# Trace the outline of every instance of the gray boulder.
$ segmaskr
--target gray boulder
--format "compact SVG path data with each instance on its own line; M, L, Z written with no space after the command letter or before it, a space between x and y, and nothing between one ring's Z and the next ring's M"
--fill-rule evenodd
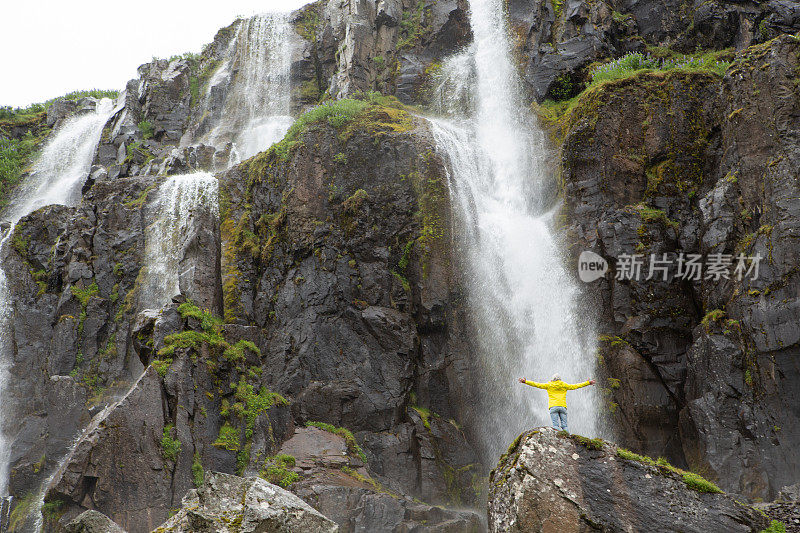
M562 532L598 530L613 532L634 531L731 532L754 532L762 530L768 523L765 515L723 493L700 490L714 490L713 486L698 476L637 456L627 455L614 445L598 439L589 439L548 428L539 428L522 434L501 459L490 477L490 490L488 514L490 532L532 531L558 531Z
M206 473L204 487L189 492L183 500L183 508L154 532L196 533L207 532L221 533L234 531L243 533L268 531L277 533L282 532L329 533L338 532L338 526L291 493L256 477L246 478L220 473Z
M125 533L125 531L109 518L101 513L93 510L88 510L81 514L68 524L66 528L68 533Z
M59 99L47 108L46 121L47 126L52 128L60 125L63 121L74 113L76 109L76 102L73 100L63 99Z

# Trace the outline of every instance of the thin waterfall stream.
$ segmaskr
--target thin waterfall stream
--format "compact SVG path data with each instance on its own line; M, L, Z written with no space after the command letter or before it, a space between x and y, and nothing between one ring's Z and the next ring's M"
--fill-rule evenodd
M159 309L170 302L173 296L190 291L181 286L181 264L187 244L192 241L192 231L195 225L210 218L218 222L219 213L218 190L218 180L206 171L189 174L172 176L161 183L149 209L154 221L145 229L145 243L142 268L146 269L138 307L142 309ZM64 471L75 449L85 436L98 427L113 409L120 404L141 379L139 375L125 394L117 398L94 417L90 423L73 442L70 448L39 490L37 510L42 508L48 487ZM43 531L43 517L40 510L36 517L36 531Z
M186 242L191 238L191 232L199 216L208 215L215 220L219 218L218 197L218 180L206 171L189 174L172 176L159 186L158 195L149 210L155 221L147 227L145 237L144 264L145 274L140 296L140 308L158 309L170 302L173 296L188 292L187 287L181 287L181 276L187 273L181 271L181 263Z
M568 382L584 381L594 375L594 343L590 324L585 322L576 308L579 292L573 277L568 272L552 230L552 210L546 194L551 181L546 164L545 137L521 100L517 73L510 56L510 43L502 0L471 0L470 5L474 42L465 50L443 63L441 85L435 99L439 111L451 117L447 119L429 119L434 139L449 168L449 186L455 214L457 248L466 277L469 305L479 354L476 362L485 379L479 385L482 403L479 409L477 434L482 436L483 453L494 460L521 431L534 426L549 424L544 392L517 383L518 377L547 382L556 371ZM594 387L569 394L570 430L585 435L596 435L598 397Z
M11 237L16 223L23 217L41 207L54 204L75 205L80 199L83 182L88 174L104 126L114 110L114 102L108 98L97 101L95 111L68 119L53 135L40 154L27 181L22 185L9 203L9 207L2 218L10 224L0 243L0 258L5 258L7 241ZM0 396L3 400L3 407L0 411L0 494L4 502L6 521L10 506L8 487L12 437L15 420L5 396L11 375L11 367L14 361L13 330L14 308L4 268L0 265Z

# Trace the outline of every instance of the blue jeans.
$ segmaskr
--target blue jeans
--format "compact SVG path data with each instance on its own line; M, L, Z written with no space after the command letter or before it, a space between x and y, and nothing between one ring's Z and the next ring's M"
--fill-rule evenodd
M556 429L563 429L564 431L568 431L567 416L567 408L559 406L554 406L549 409L550 414L552 423L552 427Z

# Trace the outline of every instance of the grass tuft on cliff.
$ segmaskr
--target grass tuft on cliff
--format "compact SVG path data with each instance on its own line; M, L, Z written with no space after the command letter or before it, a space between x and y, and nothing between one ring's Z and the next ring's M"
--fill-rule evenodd
M720 55L726 54L727 51L705 53L700 55L661 57L654 56L650 53L644 54L640 52L631 52L619 58L595 67L591 70L591 81L590 86L603 82L626 78L645 71L665 71L676 70L712 72L722 76L730 65L730 62L719 59Z
M363 129L373 133L388 131L400 132L409 130L414 125L411 116L395 97L382 95L377 92L369 92L365 94L357 94L352 98L326 101L310 109L298 118L289 129L283 139L272 146L267 154L275 153L282 161L288 160L293 150L302 144L302 134L313 124L325 122L340 131L344 141L356 129Z
M326 121L335 128L341 128L352 120L366 108L368 104L360 100L347 98L339 100L331 100L314 107L299 117L289 129L283 139L272 147L282 160L287 160L292 150L301 143L300 136L310 124L321 121Z
M681 476L683 481L688 488L701 492L708 493L723 493L723 491L715 484L696 473L683 470L672 465L662 457L655 460L647 456L638 454L621 447L616 450L616 455L623 459L639 462L667 471L675 473Z
M780 521L776 520L771 520L770 524L767 528L760 531L759 533L786 533L786 527L784 523Z
M175 463L177 460L181 447L181 442L177 438L173 438L172 434L174 427L171 423L164 427L162 437L160 443L162 455L165 460Z
M271 483L287 489L293 483L301 479L301 475L289 469L294 467L296 461L294 456L286 454L279 454L274 456L270 456L265 459L263 463L263 468L259 471L259 476Z

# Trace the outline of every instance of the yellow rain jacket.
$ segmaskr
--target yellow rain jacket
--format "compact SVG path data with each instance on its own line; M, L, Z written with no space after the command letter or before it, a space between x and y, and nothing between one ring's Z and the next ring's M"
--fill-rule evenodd
M552 381L545 383L541 383L530 381L524 381L527 385L538 388L547 390L548 394L548 409L555 406L558 406L566 408L566 394L567 390L573 390L590 385L588 380L578 384L569 384L560 380L558 381Z

